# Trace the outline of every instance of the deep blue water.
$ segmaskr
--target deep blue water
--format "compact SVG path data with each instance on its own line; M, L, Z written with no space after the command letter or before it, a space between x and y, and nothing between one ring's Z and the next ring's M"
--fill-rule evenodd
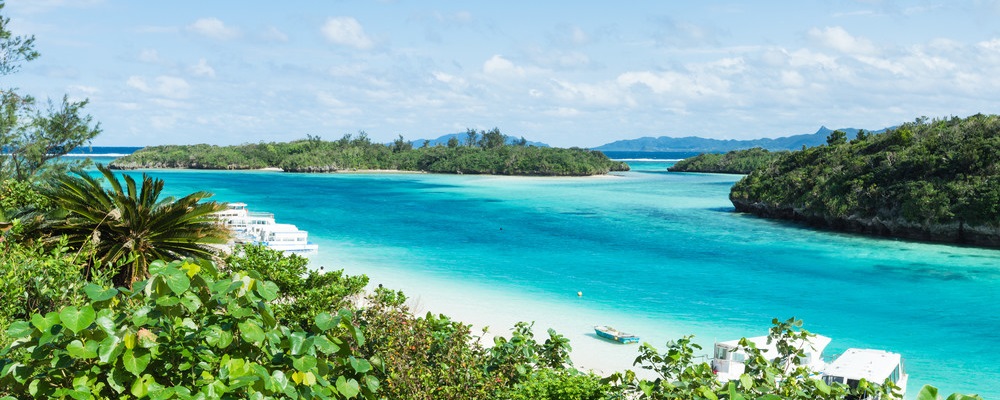
M273 212L280 221L296 224L321 245L321 258L362 260L383 270L416 273L456 284L474 283L538 299L570 288L588 293L586 305L669 326L704 337L726 339L763 334L772 318L803 318L808 329L834 338L826 354L836 354L849 347L879 348L903 353L911 376L910 397L925 383L935 384L945 392L976 392L987 398L1000 398L1000 371L993 359L992 344L1000 342L1000 251L868 238L815 230L734 213L727 194L737 175L667 173L665 161L630 162L634 171L609 178L521 178L414 174L370 175L290 174L267 172L146 171L167 181L166 191L177 194L206 189L215 192L218 200L248 202L253 210Z

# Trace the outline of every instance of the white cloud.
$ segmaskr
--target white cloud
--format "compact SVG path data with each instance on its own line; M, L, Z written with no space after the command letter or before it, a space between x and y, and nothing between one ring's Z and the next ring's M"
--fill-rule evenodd
M805 79L799 72L792 70L781 71L781 81L785 86L792 87L802 87L805 83Z
M716 76L710 75L685 74L674 71L668 71L657 73L648 71L625 72L617 77L617 82L624 87L629 87L637 85L644 85L657 94L670 94L674 96L696 98L708 96L723 96L728 92L729 82Z
M189 67L189 71L195 76L208 77L215 77L215 69L208 64L206 59L201 58L197 64Z
M877 48L871 41L865 38L853 36L841 27L828 27L824 29L812 28L808 33L810 38L829 48L851 55L872 55L877 53Z
M226 26L222 21L216 18L202 18L187 27L187 30L206 37L218 40L227 40L236 38L240 36L240 32L238 29Z
M84 95L92 95L96 94L100 91L98 88L91 86L77 85L73 85L68 88L70 92L80 93Z
M467 81L463 78L442 72L433 72L432 74L435 80L458 88L463 88L467 86Z
M349 17L330 17L326 22L321 29L323 36L329 41L333 43L353 47L364 50L373 47L373 41L368 37L360 23L356 19Z
M153 84L148 83L145 78L137 76L130 76L126 83L126 85L147 94L176 99L182 99L188 97L190 92L190 86L184 79L170 76L159 76L155 79Z
M138 57L140 61L147 63L158 63L160 60L160 58L157 50L153 49L143 49L140 53Z
M514 64L500 55L495 55L488 60L484 62L482 69L485 74L497 76L506 76L523 77L525 74L525 69Z
M316 93L316 98L319 103L327 107L339 108L345 106L345 104L334 96L328 93L322 92Z
M274 42L288 42L289 39L287 35L275 27L272 26L262 32L262 37L266 40Z

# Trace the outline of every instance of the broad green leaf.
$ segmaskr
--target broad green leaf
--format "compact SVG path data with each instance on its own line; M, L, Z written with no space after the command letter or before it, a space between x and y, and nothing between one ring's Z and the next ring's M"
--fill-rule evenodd
M306 338L305 333L301 332L295 332L289 335L290 350L291 355L298 355L302 353L304 343Z
M917 400L939 400L939 391L936 387L929 385L924 385L918 393L917 396Z
M831 392L831 388L821 379L815 379L817 391L818 390L825 395L829 395Z
M98 349L98 357L101 363L107 363L117 358L122 349L122 341L118 336L112 335L102 341Z
M364 378L365 383L370 392L377 392L379 387L379 383L378 379L374 376L370 375L366 375Z
M259 280L255 280L255 289L258 294L266 301L270 302L277 298L279 287L274 283L269 281Z
M372 366L367 360L361 359L351 356L349 359L350 364L354 370L358 373L365 373L371 370Z
M336 326L338 322L336 319L327 312L323 312L315 317L315 323L318 328L322 331L326 331Z
M147 367L151 359L150 353L146 350L137 349L134 351L130 349L125 351L122 357L123 365L127 371L138 377ZM137 357L136 353L140 353Z
M108 300L112 298L118 294L118 290L114 288L108 288L106 289L99 285L91 283L88 283L83 289L86 294L92 301L97 302Z
M340 347L335 344L323 336L316 336L314 342L314 347L320 352L326 354L334 354L340 350Z
M164 271L163 277L166 283L172 292L177 295L180 295L187 291L190 286L190 279L185 272L178 269L169 268Z
M134 381L134 382L130 389L131 394L137 398L141 398L147 396L150 391L150 383L155 382L153 378L150 374L146 374Z
M353 379L348 380L343 377L345 376L339 376L336 382L336 388L341 394L347 398L352 398L356 396L360 393L360 387L357 381Z
M13 338L23 338L29 336L34 330L29 322L25 321L19 321L10 325L7 330L7 335Z
M58 313L48 313L47 316L54 316L54 318L46 318L39 314L33 314L31 320L31 324L40 331L44 332L48 331L51 327L58 323Z
M86 359L95 358L98 356L97 351L99 343L95 341L89 341L85 344L79 340L73 340L68 344L66 349L69 355L78 359Z
M104 332L111 336L115 335L115 326L114 322L111 317L99 314L95 321L96 325Z
M94 322L96 315L95 311L89 304L81 308L78 308L74 306L69 306L62 309L59 313L60 320L64 325L75 333L78 333L87 328L90 324Z
M742 374L739 379L740 381L741 387L744 389L752 389L754 385L753 379L748 375L746 374Z
M154 275L161 274L167 269L167 264L161 260L158 260L151 262L148 268L150 275Z
M301 357L295 358L293 361L293 366L296 370L301 371L308 371L316 367L317 361L315 357L310 356L306 355Z
M265 338L264 331L254 321L246 321L238 324L240 331L241 337L248 342L257 344L263 342Z

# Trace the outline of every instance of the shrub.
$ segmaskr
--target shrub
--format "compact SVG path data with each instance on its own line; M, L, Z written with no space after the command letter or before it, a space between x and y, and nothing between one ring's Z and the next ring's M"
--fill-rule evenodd
M242 274L220 275L211 262L151 262L149 279L135 283L132 289L113 289L89 283L84 289L89 301L81 306L70 306L13 323L6 332L16 340L0 352L0 395L29 395L33 397L116 398L126 396L158 398L226 397L372 398L380 383L370 373L382 367L377 357L369 361L355 356L351 347L365 345L364 335L353 324L353 314L345 310L334 316L324 312L316 317L310 333L278 324L268 303L279 297L277 284Z

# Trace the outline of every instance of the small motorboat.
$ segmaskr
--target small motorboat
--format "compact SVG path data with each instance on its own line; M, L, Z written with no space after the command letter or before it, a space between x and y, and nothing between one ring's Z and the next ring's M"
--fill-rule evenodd
M631 334L619 331L609 326L593 326L597 336L625 344L632 343L638 343L640 339L638 336Z

